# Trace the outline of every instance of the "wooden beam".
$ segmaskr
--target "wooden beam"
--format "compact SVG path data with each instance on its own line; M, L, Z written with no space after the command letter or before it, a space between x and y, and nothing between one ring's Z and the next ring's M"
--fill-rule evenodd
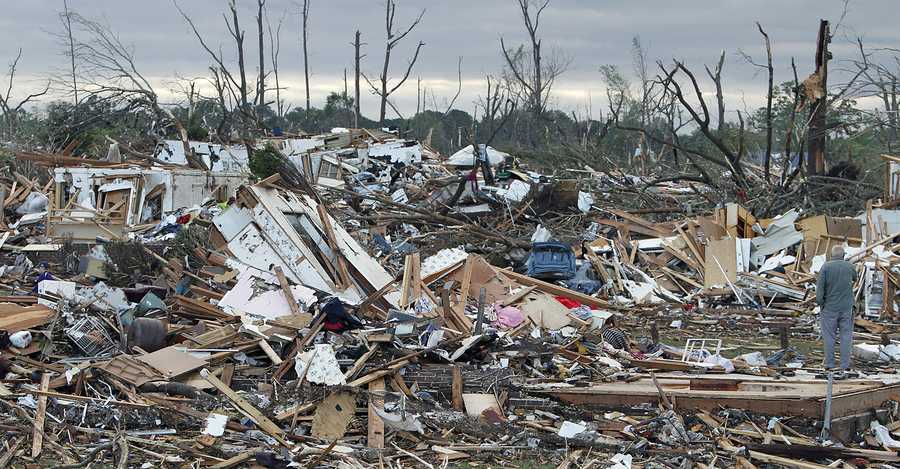
M305 347L318 333L323 328L325 315L321 313L310 325L310 331L301 339L295 342L295 344L287 356L287 359L283 361L276 370L273 376L274 379L279 380L293 367L296 355L302 351Z
M379 396L385 389L384 378L379 378L369 383L368 388L369 392L368 415L368 430L367 447L382 449L385 447L384 434L384 422L374 410L376 406L383 406L384 402L383 396Z
M289 283L281 267L279 266L275 266L274 271L284 294L291 311L295 315L299 315L303 313L298 304L294 296Z
M752 459L771 464L800 469L831 469L831 466L827 466L813 463L768 454L755 451L749 451L749 455Z
M457 305L457 310L462 312L464 314L466 304L468 300L468 296L471 285L471 279L474 267L474 259L470 254L467 258L464 265L463 276L460 287L460 299Z
M259 450L254 449L252 450L244 451L224 461L215 464L209 467L212 469L226 469L234 467L241 464L254 457L255 457Z
M260 339L258 342L259 346L272 362L275 365L282 365L283 361L274 350L268 342L264 339Z
M101 403L104 405L119 405L133 407L145 408L151 406L147 404L136 403L124 401L103 399L77 395L60 393L49 391L30 391L30 393L40 396L54 397L58 399L88 402Z
M464 402L462 396L464 384L461 369L457 364L452 367L452 402L453 408L459 411L464 411Z
M533 291L537 287L533 285L520 289L519 291L500 301L501 306L508 306L514 304Z
M245 400L233 390L213 375L205 368L199 372L203 378L217 389L237 406L241 410L245 413L264 431L290 449L290 447L281 436L284 432L280 427L270 420L251 404Z
M319 203L316 208L324 229L327 241L337 260L338 264L337 268L339 280L339 287L346 288L352 286L353 284L349 274L344 256L338 245L329 216L326 212L323 205Z
M552 295L565 297L579 302L579 303L590 306L595 306L601 308L609 308L610 304L606 301L571 290L518 273L511 270L500 269L496 269L498 273L520 284L528 286L534 286L539 290Z
M41 453L43 445L43 432L47 406L47 395L39 395L33 431L33 443L31 453L31 458L37 458ZM44 373L41 379L40 390L44 392L48 391L50 379L49 373Z
M345 380L352 380L355 376L362 368L371 357L378 349L379 343L370 343L370 349L365 353L357 359L353 366L345 372Z

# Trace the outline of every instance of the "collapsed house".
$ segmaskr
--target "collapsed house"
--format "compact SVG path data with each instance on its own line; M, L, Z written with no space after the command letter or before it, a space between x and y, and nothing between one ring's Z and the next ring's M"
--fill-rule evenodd
M215 172L244 173L249 172L249 156L245 145L224 145L207 142L189 141L188 145L194 155L202 160L206 168ZM157 160L169 164L183 166L189 165L183 141L178 140L163 140L156 146L154 155Z
M557 467L750 467L766 465L812 468L900 463L897 312L900 266L895 189L848 216L819 215L793 207L766 218L737 203L713 204L693 185L670 182L650 187L651 178L579 167L563 177L539 174L504 153L467 149L451 162L432 155L425 144L374 131L337 129L317 137L269 139L307 178L299 184L277 174L253 185L223 168L237 149L190 144L214 170L202 171L175 165L91 162L56 154L34 158L53 168L50 182L17 175L4 201L13 222L1 227L0 328L10 339L0 360L0 404L12 410L2 427L10 442L0 459L85 466L106 462L234 467L244 465L352 468L551 464ZM821 367L814 293L816 275L833 245L841 245L861 276L853 290L863 313L856 319L853 351L858 369L837 377ZM181 244L139 235L174 218L201 239ZM90 245L89 252L44 253L38 247L68 232ZM181 164L177 149L155 158Z
M246 177L239 173L216 173L184 168L113 168L84 166L59 168L54 169L54 198L47 210L47 235L53 238L71 237L79 242L91 242L97 238L124 237L131 228L158 224L165 216L179 209L197 206L213 201L227 201L240 185L246 183Z
M237 261L259 272L271 272L278 267L289 280L321 292L337 296L347 303L357 305L366 297L390 284L393 279L338 222L329 215L320 204L307 195L303 196L284 190L256 185L242 187L237 194L237 203L213 220L214 230L211 235L214 245L231 253Z

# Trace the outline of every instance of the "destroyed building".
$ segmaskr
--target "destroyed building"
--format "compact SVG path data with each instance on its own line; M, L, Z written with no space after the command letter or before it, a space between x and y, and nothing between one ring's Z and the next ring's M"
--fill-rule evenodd
M845 218L793 209L766 219L737 203L710 205L691 187L675 182L637 190L643 177L576 168L564 175L545 175L492 148L467 147L446 159L421 142L366 129L335 129L329 134L263 140L284 155L282 170L263 180L250 181L244 146L191 142L189 159L181 141L164 141L151 160L88 161L67 155L21 154L46 169L46 178L17 175L4 187L0 270L1 404L7 409L2 424L10 436L0 458L28 464L100 465L124 459L129 466L283 467L287 464L335 468L521 466L527 461L561 467L886 467L897 464L900 342L895 339L900 266L895 185ZM815 278L834 245L841 245L857 272L853 372L830 375L821 365ZM897 172L893 157L885 157L886 181ZM197 157L207 170L185 167Z

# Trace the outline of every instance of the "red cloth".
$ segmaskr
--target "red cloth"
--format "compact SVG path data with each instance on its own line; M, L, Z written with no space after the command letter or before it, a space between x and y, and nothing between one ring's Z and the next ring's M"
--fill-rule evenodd
M555 299L569 309L574 309L583 306L578 302L569 298L564 297L560 296L556 296Z
M583 304L575 300L566 297L558 296L553 297L559 302L569 309L574 309L583 306ZM592 305L588 307L592 310L596 310L600 309L596 306Z
M176 221L177 224L186 224L190 222L191 220L191 216L190 214L186 214L177 218Z

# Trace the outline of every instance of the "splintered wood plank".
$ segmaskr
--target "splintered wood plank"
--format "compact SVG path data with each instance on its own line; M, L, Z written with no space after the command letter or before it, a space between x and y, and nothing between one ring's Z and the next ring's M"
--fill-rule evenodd
M410 291L409 293L411 278L411 254L406 254L401 285L400 289L401 293L400 306L406 308L410 302Z
M206 368L200 371L201 376L227 397L239 408L243 411L264 431L283 443L283 440L280 435L285 432L280 427L270 420L251 404L245 400L233 390L217 378L210 373Z
M303 313L298 304L294 296L287 278L279 265L274 268L275 273L286 299L292 314L299 315Z
M260 347L274 365L280 365L283 361L274 350L268 342L264 339L260 339L258 343Z
M457 365L452 366L452 402L453 408L459 411L464 411L464 404L462 396L463 388L464 383L460 367Z
M33 436L33 443L31 453L31 458L36 458L41 454L43 443L43 429L46 416L47 400L47 395L39 395L38 402L34 423ZM48 391L49 387L50 377L49 373L44 373L41 379L40 390L44 392Z
M494 269L508 279L525 286L535 286L537 290L556 296L565 297L579 302L585 305L603 308L609 308L610 304L603 300L583 294L579 292L533 278L523 274L517 273L511 270L499 269Z
M353 285L348 270L345 257L338 244L336 236L329 217L322 204L318 204L316 208L326 235L326 239L336 258L338 263L337 269L340 285L345 288Z
M22 436L24 437L14 438L9 445L9 450L4 453L0 458L0 467L6 467L19 450L20 446L24 443L26 437Z
M418 252L412 254L411 264L412 263L411 273L412 283L411 287L412 289L412 301L417 301L422 295L421 263L420 256Z
M367 447L382 449L385 447L384 432L384 423L380 416L374 410L375 406L383 407L384 401L383 397L379 395L385 390L384 378L379 378L369 383L368 387L369 393L368 418L368 428Z
M372 356L378 350L379 344L377 343L370 343L370 349L359 358L354 364L345 374L345 379L350 380L354 379L355 375L360 371Z
M422 283L420 273L420 256L418 252L409 254L405 258L403 278L401 286L401 306L406 307L418 300L422 293Z
M211 469L226 469L234 467L239 465L256 456L258 450L254 449L237 454L233 457L210 466Z
M508 306L514 304L533 291L537 287L533 286L529 286L521 289L500 302L502 306Z
M789 458L776 456L755 451L749 451L749 455L752 459L771 464L801 469L830 469L830 466L827 466Z
M458 304L458 308L464 311L468 298L474 266L474 259L471 255L467 257L464 265L463 276L460 288L460 299Z

